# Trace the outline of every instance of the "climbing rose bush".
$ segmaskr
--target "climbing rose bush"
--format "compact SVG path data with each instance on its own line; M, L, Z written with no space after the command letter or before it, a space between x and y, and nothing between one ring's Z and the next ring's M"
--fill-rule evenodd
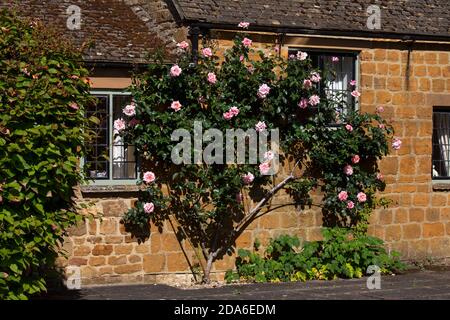
M60 252L60 246L67 229L80 220L74 200L73 187L84 180L79 167L79 160L84 154L84 145L90 137L90 128L94 120L85 118L85 108L91 101L86 69L80 66L81 56L73 47L63 41L59 35L37 22L21 19L3 9L0 13L0 198L0 299L25 299L46 289L43 270L51 265Z
M186 43L179 43L180 53L178 59L173 65L167 65L163 56L157 53L145 73L135 75L131 89L136 105L135 116L126 118L125 123L119 123L116 127L128 143L135 145L143 161L143 191L136 206L124 216L123 222L130 227L148 228L149 221L161 227L164 221L175 219L177 236L188 241L196 250L198 262L203 271L203 281L207 282L213 262L226 254L231 254L236 239L251 222L273 209L271 198L282 189L291 196L291 204L301 208L313 205L311 194L322 192L322 202L314 204L323 208L326 224L347 227L358 227L360 232L365 232L369 212L381 203L375 193L385 188L376 162L388 153L393 129L382 117L380 112L369 114L355 112L345 104L343 97L328 95L325 89L333 77L332 73L314 68L307 54L303 51L284 59L278 55L279 47L266 54L252 49L253 42L247 34L237 33L233 47L225 52L222 60L215 54L214 43L205 41L197 57L192 55ZM256 164L174 164L171 158L172 151L179 141L172 141L171 136L175 129L184 129L188 132L193 133L194 121L200 121L204 131L214 128L225 133L227 129L254 129L263 134L277 127L280 137L280 160L285 170L280 170L277 176L266 175L272 167L273 150ZM352 96L359 97L355 80L350 85ZM193 155L196 151L193 144L188 154ZM203 141L202 151L211 141ZM156 172L150 179L147 171ZM222 147L225 141L218 141Z

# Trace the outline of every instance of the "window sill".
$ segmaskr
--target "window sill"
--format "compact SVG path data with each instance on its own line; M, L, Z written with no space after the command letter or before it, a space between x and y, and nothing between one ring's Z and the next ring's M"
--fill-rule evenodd
M136 193L141 190L141 187L137 185L89 185L85 186L81 186L81 190L82 194L103 194L124 193Z
M434 183L433 181L433 191L450 191L450 181L446 181L440 182L435 181Z

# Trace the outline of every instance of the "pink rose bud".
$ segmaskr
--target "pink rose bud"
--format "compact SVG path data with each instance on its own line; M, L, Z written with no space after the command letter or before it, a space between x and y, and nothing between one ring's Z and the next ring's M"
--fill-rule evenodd
M223 117L225 120L229 120L233 118L233 114L229 111L228 111L224 113L223 112Z
M209 48L204 48L202 51L203 56L207 58L211 57L213 54L211 49Z
M245 29L249 29L248 28L250 24L251 23L245 22L240 22L238 25L238 27Z
M352 163L356 164L359 163L360 159L359 155L354 155L352 158Z
M134 116L136 114L135 109L135 105L132 104L130 105L125 106L124 110L123 108L123 113L128 116Z
M173 101L171 105L171 109L172 109L176 112L177 112L182 108L182 104L178 101Z
M348 193L345 191L341 191L338 195L338 199L341 201L343 201L347 200L348 197Z
M312 106L318 105L320 102L320 97L316 95L314 95L310 97L309 100L309 104Z
M209 72L207 78L208 76L208 82L212 84L215 84L217 80L215 73L213 73Z
M355 90L353 91L352 91L351 95L354 97L360 97L361 95L361 93L359 91Z
M266 126L265 122L260 122L262 121L258 122L255 126L256 131L259 132L264 132L262 131L266 130L267 126Z
M353 131L353 127L349 124L348 123L345 127L347 131L352 132Z
M303 109L307 108L308 106L308 99L304 98L302 98L299 103L298 106Z
M247 38L244 38L242 42L243 45L248 48L249 47L252 45L252 40Z
M252 173L248 172L248 173L242 176L242 181L245 182L243 183L248 185L251 184L254 180L254 175Z
M154 205L151 201L150 203L145 203L143 207L144 207L144 212L148 214L152 213L154 210Z
M149 183L151 183L155 181L156 177L154 173L150 171L148 171L144 173L143 178L144 182Z
M266 84L263 84L259 87L258 92L258 97L262 99L266 98L266 97L270 92L271 88Z
M353 169L351 165L346 165L344 168L344 172L347 176L351 176L353 173Z
M183 41L179 43L178 42L177 47L182 49L185 50L189 47L189 43L185 41Z
M357 198L359 202L363 202L367 201L367 197L365 193L361 192L357 194Z
M269 173L270 169L270 163L266 162L264 162L259 165L260 174L263 175L267 175Z
M398 150L401 148L402 142L400 139L396 138L395 137L392 143L392 145L393 149Z
M182 73L182 69L177 65L175 65L171 67L170 71L170 75L173 77L177 77Z
M353 209L354 207L355 206L353 201L348 201L347 204L347 208L349 209Z
M229 111L233 116L237 116L238 115L240 111L239 108L238 108L234 106L232 107L231 107Z
M125 129L125 121L122 119L118 119L114 121L114 129L119 132Z

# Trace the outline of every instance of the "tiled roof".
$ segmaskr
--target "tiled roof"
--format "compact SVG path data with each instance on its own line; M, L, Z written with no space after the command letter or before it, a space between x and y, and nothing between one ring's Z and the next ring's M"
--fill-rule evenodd
M173 1L181 17L187 22L204 22L218 24L236 24L241 21L247 21L259 26L268 26L284 28L345 31L421 35L430 35L446 37L450 37L450 0L276 0L272 1L268 0L167 0ZM369 16L366 9L371 5L378 5L381 10L381 30L370 30L367 26L367 20Z
M36 18L55 27L73 40L78 45L86 41L92 41L93 47L85 52L84 60L95 62L111 62L134 63L144 62L147 52L159 46L169 47L159 35L159 29L154 27L155 21L149 14L140 4L150 3L150 0L32 0L20 0L18 8L20 15ZM81 8L81 30L69 30L66 23L69 16L66 9L71 5L75 5ZM7 0L0 0L0 7L6 7L15 1ZM173 20L172 16L168 17Z

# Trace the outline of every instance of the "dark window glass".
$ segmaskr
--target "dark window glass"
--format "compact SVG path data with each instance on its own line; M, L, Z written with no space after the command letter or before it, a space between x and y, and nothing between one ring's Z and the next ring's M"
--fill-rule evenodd
M98 125L93 128L96 133L96 137L91 145L88 146L88 153L85 159L85 162L89 177L97 179L108 179L110 175L109 174L109 137L110 133L109 124L109 96L105 95L106 96L96 96L98 103L87 108L87 117L94 116L100 120Z
M130 120L122 113L125 106L131 103L132 99L130 95L108 94L103 95L95 95L98 100L97 104L89 108L87 112L87 116L95 116L100 119L100 124L94 128L97 134L93 144L88 146L89 152L85 159L86 169L88 172L89 177L100 180L107 180L111 179L116 180L137 179L137 166L134 146L125 144L121 137L117 136L112 125L116 119Z
M436 109L433 113L433 118L432 157L432 175L434 179L450 179L450 111Z

